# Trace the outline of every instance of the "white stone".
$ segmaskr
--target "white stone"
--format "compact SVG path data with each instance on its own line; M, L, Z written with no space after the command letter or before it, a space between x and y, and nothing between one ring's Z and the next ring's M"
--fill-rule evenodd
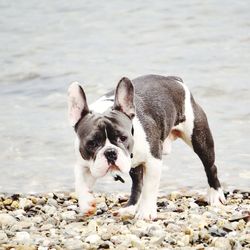
M53 228L54 226L51 224L44 224L43 226L42 224L41 230L43 231L47 231Z
M212 246L213 246L220 249L221 250L227 250L232 248L230 244L230 243L229 239L221 237L217 238L214 238L216 239L212 242Z
M71 250L86 249L84 248L84 244L81 240L77 239L67 239L63 241L64 247L63 249Z
M24 209L30 208L32 205L33 207L33 205L32 201L26 198L19 198L19 208Z
M0 245L8 242L8 238L5 232L0 232Z
M93 244L99 244L101 240L100 236L96 234L91 234L93 235L89 235L85 240L86 243Z
M57 210L54 206L45 205L42 209L46 214L51 215L55 215Z
M21 232L17 232L16 235L16 242L25 244L29 244L31 239L30 234L27 232L23 231Z
M76 216L76 215L75 211L65 211L67 212L63 212L61 215L62 219L66 221L71 220L75 220Z
M34 223L28 219L26 217L25 219L27 220L17 222L17 223L12 226L11 230L14 231L20 231L31 228L32 227Z
M48 247L40 246L39 245L38 250L48 250L49 248Z
M147 234L151 237L151 236L155 236L160 237L164 235L165 233L161 226L156 224L154 225L149 226L146 230Z
M98 226L96 221L95 220L91 220L88 225L87 228L87 232L92 233L96 233L98 229Z
M8 214L0 214L0 224L1 228L9 227L15 224L16 223L16 219L12 216Z

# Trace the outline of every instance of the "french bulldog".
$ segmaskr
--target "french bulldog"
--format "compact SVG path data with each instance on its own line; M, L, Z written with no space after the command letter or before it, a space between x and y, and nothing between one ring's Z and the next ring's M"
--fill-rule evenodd
M68 91L68 100L69 120L76 133L75 149L77 159L75 167L75 189L78 199L81 212L87 215L95 212L95 204L92 189L96 179L104 176L108 173L115 171L123 173L129 173L132 179L131 195L125 207L120 209L120 213L132 212L138 219L154 220L157 216L157 198L162 166L162 158L164 154L170 154L172 142L179 138L183 140L199 157L204 167L209 185L208 202L213 205L225 203L225 198L217 174L215 163L214 143L206 115L186 86L181 78L173 76L145 75L132 80L124 77L120 80L115 90L108 93L89 106L83 89L76 81L70 85Z

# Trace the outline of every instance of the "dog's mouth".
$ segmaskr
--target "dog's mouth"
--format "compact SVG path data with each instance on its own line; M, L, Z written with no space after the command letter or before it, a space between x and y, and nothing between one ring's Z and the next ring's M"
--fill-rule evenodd
M109 167L107 172L109 172L114 179L114 181L119 181L123 183L125 183L124 179L120 176L121 175L116 172L122 173L121 172L121 171L118 166L115 163L109 164L108 163Z
M109 169L108 167L108 172L120 171L120 168L113 162L109 162L111 163L108 163Z

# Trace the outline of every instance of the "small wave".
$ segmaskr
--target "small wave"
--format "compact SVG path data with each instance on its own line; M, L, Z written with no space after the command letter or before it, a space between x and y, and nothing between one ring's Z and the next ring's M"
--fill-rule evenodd
M31 73L24 74L22 73L10 74L6 76L5 76L3 80L5 81L12 82L25 82L39 78L40 78L40 74L33 72L29 72Z

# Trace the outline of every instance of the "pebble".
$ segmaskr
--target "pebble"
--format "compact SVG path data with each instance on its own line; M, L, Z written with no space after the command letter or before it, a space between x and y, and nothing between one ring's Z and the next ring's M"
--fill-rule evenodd
M50 216L53 215L51 216L55 215L55 214L57 210L54 206L46 205L45 204L42 208L42 212L43 211Z
M19 221L19 222L13 225L11 229L14 231L22 231L22 230L31 228L34 223L32 221L28 220L22 220L24 221Z
M24 198L20 198L19 201L19 208L26 210L27 209L31 208L33 206L33 202L31 200Z
M5 232L1 231L0 232L0 245L8 242L8 237Z
M4 200L3 203L5 205L11 205L13 201L14 200L8 198Z
M212 244L212 246L213 246L220 249L221 250L227 250L232 249L232 247L230 243L229 239L225 238L221 238L222 237L218 238L215 238Z
M67 212L63 212L61 215L62 219L66 221L69 221L77 219L76 218L76 212L74 211L65 211Z
M87 228L87 232L92 233L96 233L98 229L98 226L96 220L91 220L88 225Z
M158 219L154 221L137 220L132 217L122 218L113 214L127 201L128 196L123 194L95 194L98 214L88 217L83 217L80 213L75 193L53 193L41 195L18 195L8 196L0 193L0 245L10 249L18 244L18 250L33 250L90 249L114 249L125 250L148 249L152 250L161 249L178 249L182 250L201 249L215 250L222 249L240 249L249 248L249 232L250 228L249 215L250 202L249 197L237 191L228 195L226 206L215 207L209 206L204 202L200 195L177 192L173 192L167 196L158 197Z
M154 236L161 237L164 235L165 235L165 233L162 227L156 224L154 225L149 226L146 230L146 234L150 237Z
M79 250L86 249L88 248L84 248L84 244L81 240L77 239L68 239L63 241L63 245L64 249L71 250Z
M86 243L97 245L100 243L101 239L101 237L100 236L96 234L91 234L93 235L89 235L85 240Z
M51 198L50 197L47 201L47 203L48 205L57 207L58 205L57 201L55 199Z
M171 222L170 224L169 222L166 228L166 231L169 232L174 233L172 232L177 232L181 231L181 227L180 226L176 224Z
M43 231L47 231L55 227L53 226L55 225L49 224L45 224L41 226L40 230Z
M9 227L15 224L16 223L16 219L12 216L8 214L4 213L2 214L0 214L0 224L1 228Z
M18 232L16 233L16 237L15 241L18 243L29 244L31 239L30 234L28 232L24 231L20 232Z

